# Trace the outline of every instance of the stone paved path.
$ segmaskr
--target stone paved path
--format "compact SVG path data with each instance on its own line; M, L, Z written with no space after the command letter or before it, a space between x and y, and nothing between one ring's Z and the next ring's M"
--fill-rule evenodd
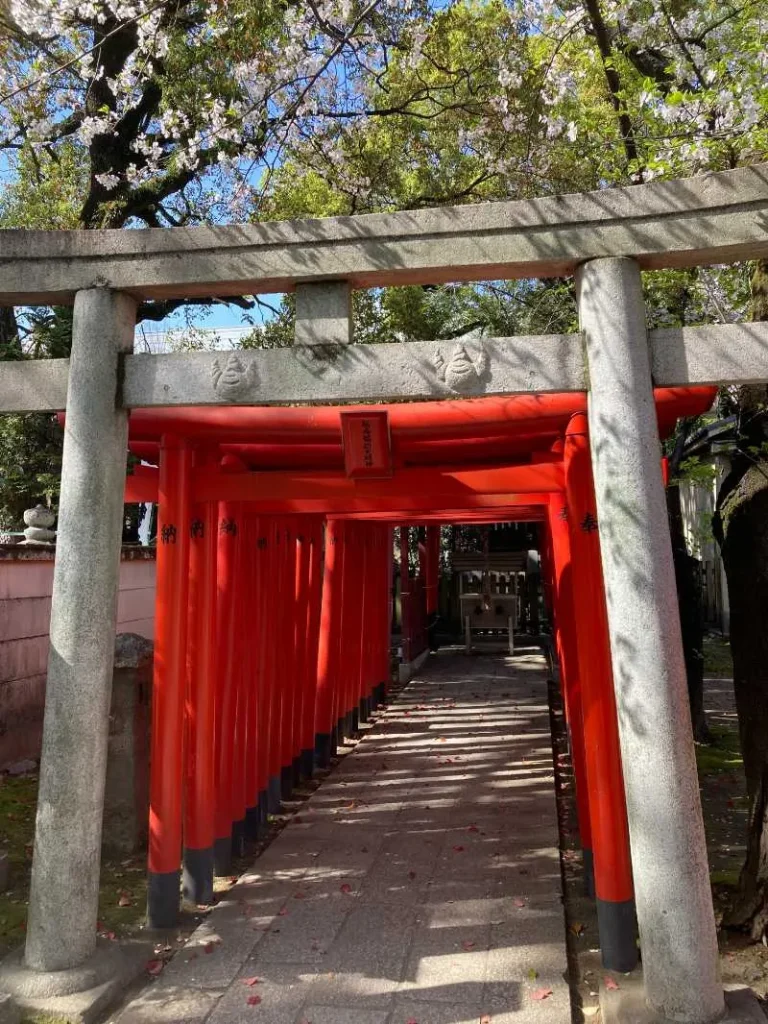
M118 1016L119 1024L237 1024L474 1024L570 1020L563 917L544 662L537 652L523 650L514 657L441 652L410 685L226 897L158 978Z

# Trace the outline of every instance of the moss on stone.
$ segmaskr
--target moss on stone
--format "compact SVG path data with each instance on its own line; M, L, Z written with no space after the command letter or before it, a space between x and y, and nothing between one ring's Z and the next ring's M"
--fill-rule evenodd
M722 534L727 543L728 534L734 515L747 503L763 492L768 491L768 462L760 461L746 471L737 484L724 499L720 507L720 515L722 526Z

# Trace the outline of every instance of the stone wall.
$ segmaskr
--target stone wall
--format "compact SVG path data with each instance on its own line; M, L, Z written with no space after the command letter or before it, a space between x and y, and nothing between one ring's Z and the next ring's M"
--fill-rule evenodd
M43 713L53 570L53 552L10 546L0 546L0 770L14 762L39 756ZM155 562L153 549L124 548L121 569L117 632L131 632L152 640L154 625ZM84 540L83 557L88 558L88 544Z

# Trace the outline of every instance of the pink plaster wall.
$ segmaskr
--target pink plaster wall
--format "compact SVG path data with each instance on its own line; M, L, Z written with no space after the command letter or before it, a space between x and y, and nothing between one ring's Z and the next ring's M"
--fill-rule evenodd
M4 558L0 559L0 770L19 759L39 757L49 639L48 635L53 574L53 558ZM153 639L154 618L155 561L146 559L122 560L118 609L118 632L133 632Z

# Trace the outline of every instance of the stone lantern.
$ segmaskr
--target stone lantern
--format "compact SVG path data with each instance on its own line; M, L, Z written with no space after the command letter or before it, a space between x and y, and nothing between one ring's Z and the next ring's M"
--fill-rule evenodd
M56 532L51 529L55 521L55 514L45 506L39 504L33 508L25 511L23 517L26 528L24 532L25 540L21 543L32 546L49 546L55 543Z

